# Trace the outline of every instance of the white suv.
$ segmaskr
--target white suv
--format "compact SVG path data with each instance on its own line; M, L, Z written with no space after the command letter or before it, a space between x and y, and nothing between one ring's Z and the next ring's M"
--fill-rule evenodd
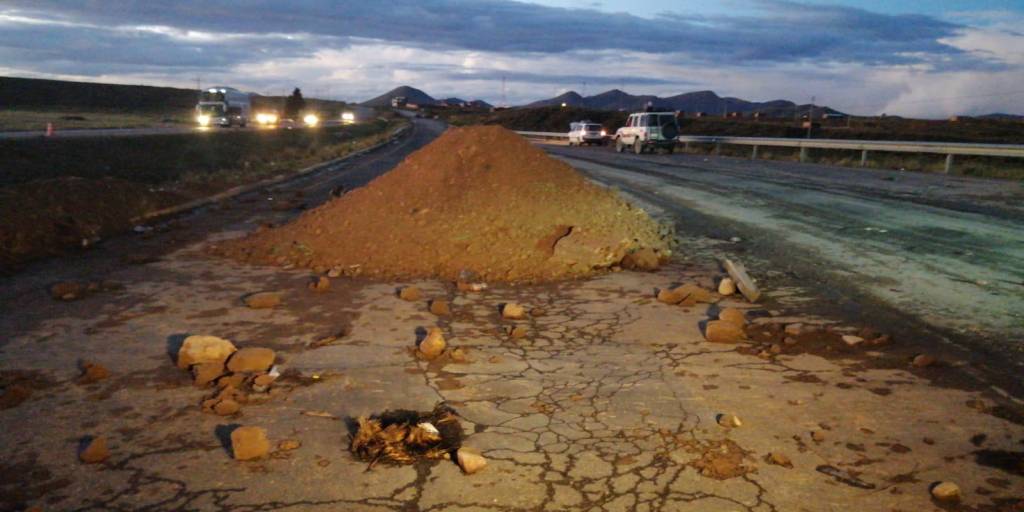
M679 129L675 112L646 112L631 114L628 119L626 125L618 129L614 137L616 146L616 151L621 153L630 147L637 155L647 150L653 151L659 148L672 153L675 147L679 133Z
M568 142L570 146L576 145L581 146L584 144L591 144L604 145L607 133L600 124L595 123L588 121L575 122L570 124L570 130L568 134Z

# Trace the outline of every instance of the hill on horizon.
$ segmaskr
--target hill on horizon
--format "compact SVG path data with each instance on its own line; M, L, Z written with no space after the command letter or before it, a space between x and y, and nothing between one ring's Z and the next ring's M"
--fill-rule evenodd
M764 102L755 102L733 97L722 97L710 90L690 92L667 97L660 97L652 95L633 95L618 89L613 89L596 95L584 97L574 91L569 91L553 98L537 101L524 106L528 108L558 106L564 103L568 106L604 110L617 110L632 111L643 110L649 103L657 108L691 113L702 112L714 115L720 115L725 112L739 112L745 114L760 112L772 117L784 117L798 115L807 112L811 105L800 105L788 100L775 100ZM815 105L812 113L816 116L824 113L841 114L841 112L826 106Z
M407 102L419 105L438 105L443 103L452 104L461 104L465 103L478 108L491 108L490 104L482 100L472 100L468 101L457 97L450 97L438 100L428 94L422 90L408 85L402 85L374 98L362 102L362 105L374 107L391 107L391 98L398 97L405 97Z

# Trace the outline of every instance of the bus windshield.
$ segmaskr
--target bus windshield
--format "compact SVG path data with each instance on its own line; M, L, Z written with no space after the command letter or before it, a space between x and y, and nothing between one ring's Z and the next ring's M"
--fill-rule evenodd
M222 104L201 104L196 108L200 114L207 115L213 115L211 116L222 115L224 112L224 108Z
M203 91L201 95L201 102L223 102L225 99L225 93L220 92Z

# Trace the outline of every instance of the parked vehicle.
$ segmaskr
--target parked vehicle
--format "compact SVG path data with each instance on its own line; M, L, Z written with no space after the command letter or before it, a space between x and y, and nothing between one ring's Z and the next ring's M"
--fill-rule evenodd
M570 124L570 130L568 135L569 145L571 146L575 145L580 146L584 144L591 144L604 145L606 139L607 133L600 124L595 123L588 121L575 122Z
M636 154L662 149L669 153L673 153L679 133L679 128L675 112L645 112L631 114L627 120L626 125L618 129L614 137L615 141L616 151L621 153L630 147Z
M249 95L231 87L215 86L201 92L199 101L196 107L196 120L200 126L216 125L229 127L235 124L245 128L251 115L251 104Z

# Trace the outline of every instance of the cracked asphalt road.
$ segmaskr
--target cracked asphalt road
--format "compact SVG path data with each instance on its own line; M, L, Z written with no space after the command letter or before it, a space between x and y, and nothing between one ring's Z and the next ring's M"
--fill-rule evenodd
M798 345L763 358L735 346L704 342L699 326L717 307L734 306L757 311L762 328L793 322L854 328L814 314L791 317L728 297L716 306L673 307L652 300L652 289L678 281L710 286L718 271L710 260L689 255L655 273L615 272L589 280L532 286L494 286L483 293L462 293L446 281L379 282L335 278L328 293L307 290L308 271L242 266L205 256L203 245L297 214L272 210L266 197L290 197L300 188L311 205L323 199L337 180L359 181L382 171L437 132L439 126L419 121L411 137L359 161L174 221L152 238L132 236L110 241L81 258L46 262L5 281L0 298L0 370L6 378L18 372L35 390L26 402L0 411L0 510L206 510L229 511L314 510L638 510L709 511L934 510L927 487L937 480L955 480L964 491L964 510L988 510L1024 495L1024 473L1016 464L1024 452L1022 416L986 389L961 386L942 377L957 371L957 360L929 368L910 368L899 345L850 350ZM484 471L467 477L451 462L367 469L347 453L345 418L395 408L428 409L443 399L460 413L469 444L491 461ZM245 405L238 416L220 417L200 412L202 396L167 353L184 334L225 336L239 346L264 346L277 350L283 367L318 379L275 387L267 399ZM302 447L253 462L232 461L216 433L231 424L264 426L272 442L297 439ZM467 349L467 362L423 362L411 352L419 327L441 326L450 345ZM56 302L46 294L45 283L68 278L113 280L125 286L72 302ZM113 456L103 465L79 465L75 447L86 434L107 437ZM109 379L88 386L75 383L79 358L100 362L114 373ZM262 289L282 292L282 306L266 310L245 309L239 297ZM517 321L502 320L497 306L512 300L545 313ZM395 298L395 288L411 284L421 287L425 300L410 303ZM453 315L439 318L428 312L427 299L449 298ZM120 257L141 252L160 256L155 262L126 266ZM715 422L723 412L742 417L743 427L726 430ZM342 330L349 333L334 344L312 349L310 343ZM790 457L792 469L768 463L764 458L774 451ZM529 336L513 340L504 333L511 323L526 326ZM323 411L334 417L308 416L308 411Z

